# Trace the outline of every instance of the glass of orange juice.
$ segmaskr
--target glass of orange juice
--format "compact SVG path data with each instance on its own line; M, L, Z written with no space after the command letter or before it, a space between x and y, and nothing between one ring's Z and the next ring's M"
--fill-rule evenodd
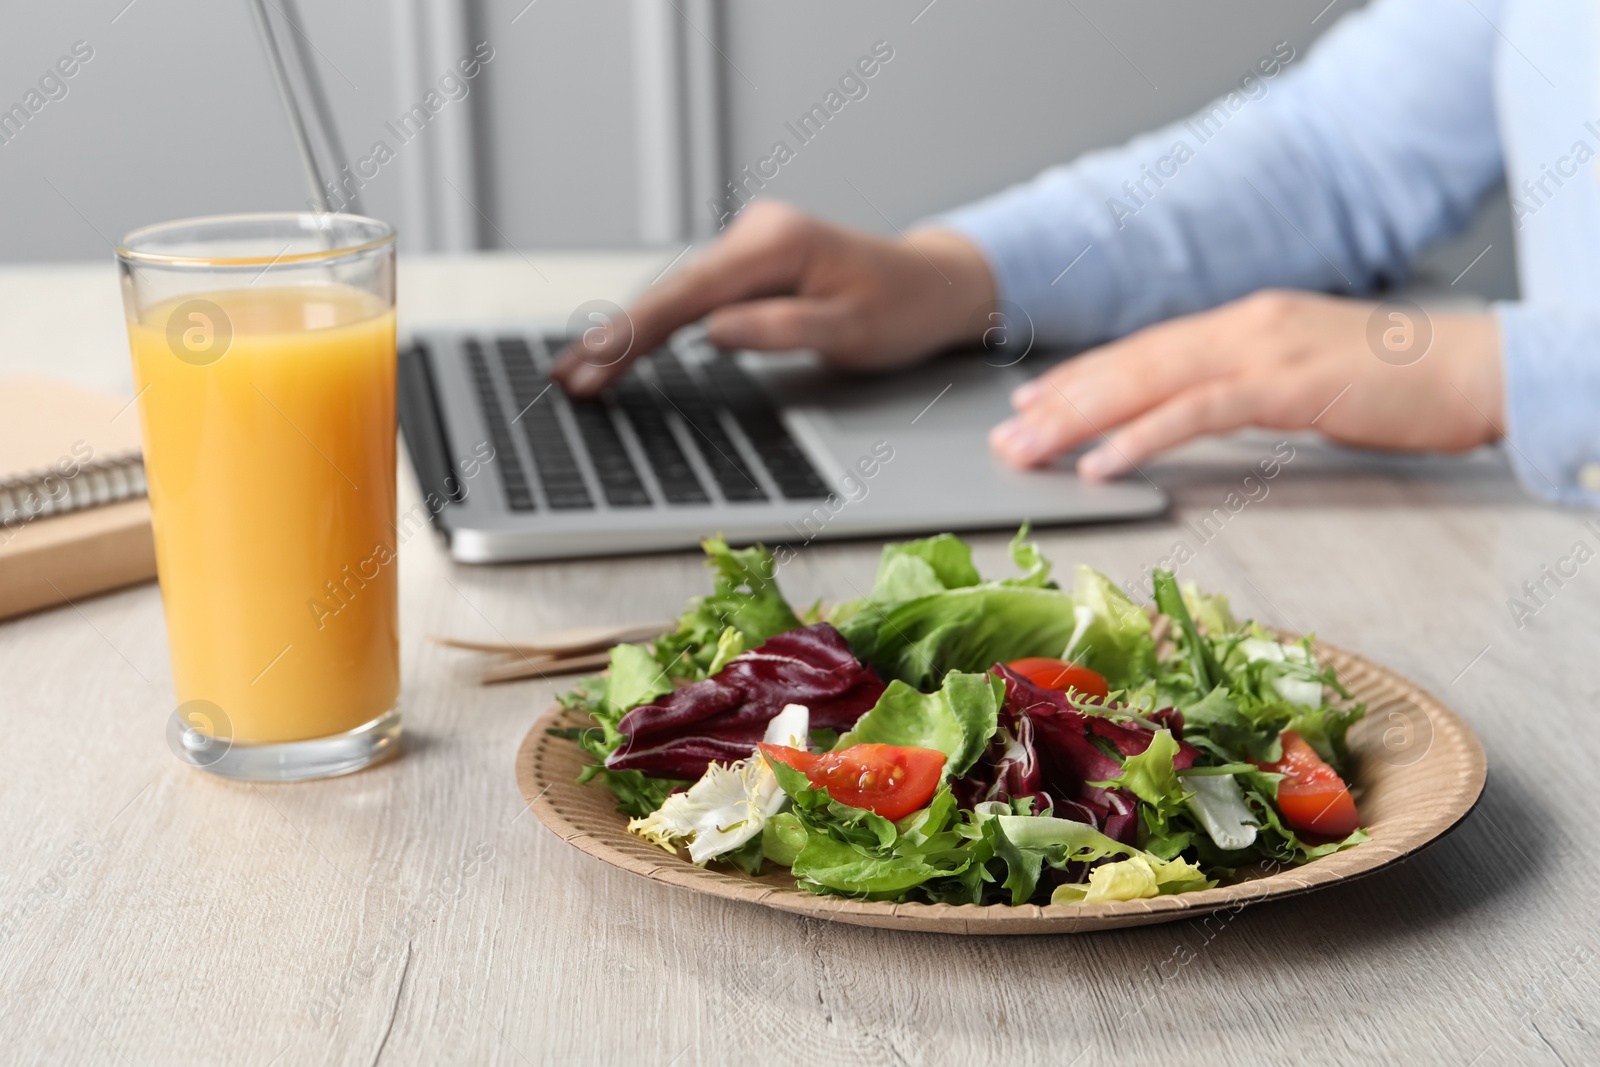
M350 773L397 752L400 738L396 509L396 350L394 229L381 222L357 216L285 213L200 218L143 228L125 236L118 249L176 702L166 733L175 753L191 764L236 779L284 781Z

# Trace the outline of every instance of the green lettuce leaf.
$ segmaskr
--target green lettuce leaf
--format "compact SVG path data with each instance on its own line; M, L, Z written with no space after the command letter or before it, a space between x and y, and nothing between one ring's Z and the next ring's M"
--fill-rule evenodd
M894 823L866 809L854 807L832 800L826 788L813 788L803 773L767 755L767 762L777 777L779 785L792 800L793 810L808 827L831 831L844 840L869 846L886 847L896 840L898 831Z
M729 626L720 634L714 655L706 670L707 676L715 676L733 659L742 653L746 647L744 634L733 626Z
M1154 665L1154 647L1149 616L1105 575L1088 566L1079 565L1075 572L1072 599L1077 610L1074 631L1063 648L1049 654L1060 656L1065 649L1064 658L1088 667L1105 676L1112 690L1132 688L1142 683L1150 674Z
M793 804L791 812L775 816L762 833L766 858L787 863L801 886L812 891L881 899L901 899L909 891L933 879L954 879L969 865L968 841L954 825L961 814L949 788L941 788L926 808L903 819L898 825L873 813L832 801L826 789L814 789L802 773L769 758L768 762Z
M1195 583L1187 582L1182 584L1182 597L1186 607L1199 628L1208 636L1217 637L1235 632L1240 627L1232 612L1229 600L1224 594L1203 594Z
M1019 851L1037 853L1043 861L1060 870L1072 863L1119 858L1092 869L1087 884L1059 886L1052 895L1051 903L1127 899L1208 888L1216 884L1185 859L1168 859L1119 843L1086 824L1049 817L1001 816L994 817L1001 834ZM1026 898L1018 899L1013 893L1013 903L1025 902Z
M878 575L869 598L880 604L896 602L950 589L977 585L982 581L972 562L970 546L952 534L942 534L931 538L886 545L881 556Z
M829 619L842 633L860 658L870 663L870 651L875 644L876 632L886 610L898 604L937 594L952 589L978 585L981 580L971 560L971 547L950 533L908 542L886 544L882 551L876 578L869 596L835 606Z
M1227 685L1220 685L1198 701L1181 705L1184 721L1184 739L1194 745L1208 740L1211 745L1202 745L1225 760L1270 761L1282 757L1278 736L1288 719L1287 711L1280 706L1241 701L1234 698ZM1243 709L1248 706L1257 714L1253 717Z
M1087 883L1059 885L1051 896L1051 904L1090 903L1131 900L1211 888L1216 882L1209 879L1189 861L1181 858L1165 860L1147 853L1094 867L1089 873Z
M713 593L691 601L674 631L656 641L657 664L672 676L695 679L707 676L725 630L732 626L742 637L746 648L755 648L771 637L800 626L800 621L779 589L775 578L777 567L772 553L761 545L734 550L719 535L701 543L715 572Z
M1141 803L1140 811L1147 830L1153 833L1165 833L1170 817L1185 811L1185 803L1191 795L1184 787L1174 767L1173 757L1181 750L1169 729L1158 730L1143 752L1123 759L1121 775L1109 781L1090 783L1097 786L1123 787L1132 791Z
M854 729L839 738L835 748L844 748L854 744L871 743L921 747L945 752L947 777L959 778L976 762L997 729L998 711L1004 699L1004 683L990 674L948 673L937 693L921 693L899 680L891 681L878 703L859 719Z
M856 845L838 840L826 834L808 833L806 841L790 869L802 886L811 883L817 886L854 895L870 896L900 893L933 878L951 873L932 865L915 856L903 856L873 852Z
M996 820L1001 831L1015 847L1041 852L1047 861L1059 868L1073 862L1088 862L1112 856L1130 856L1139 854L1139 850L1114 840L1093 827L1081 822L1047 816L997 815Z
M941 785L928 806L905 817L896 824L899 847L909 854L930 855L944 851L957 843L957 835L950 829L959 816L959 806L948 785Z
M617 718L631 709L671 693L675 687L666 672L649 651L638 645L624 644L613 647L610 653L609 672L605 681L605 704L608 710L617 714Z
M831 799L826 788L814 789L804 773L763 753L764 757L776 776L780 786L791 799L796 813L813 811L826 808Z
M857 618L858 626L844 631L855 652L887 679L898 679L922 691L934 690L948 671L984 673L996 663L1032 656L1058 656L1072 635L1076 624L1072 598L1056 590L1017 586L983 585L947 591L900 604L886 611L870 606Z
M763 853L766 859L786 867L791 866L806 842L807 831L796 815L790 812L781 812L767 821L763 828L761 841Z
M872 592L866 597L837 606L830 617L859 657L890 678L898 678L924 691L935 687L946 670L985 671L996 662L1033 655L1057 656L1072 632L1071 599L1055 591L1049 579L1050 567L1035 543L1027 540L1028 527L1024 525L1010 543L1011 556L1023 575L1001 581L983 582L972 562L970 546L950 534L885 546ZM990 633L971 635L976 646L989 645L998 651L992 654L980 648L945 648L954 636L971 630L973 622L997 611L1012 617L997 621ZM1048 594L1054 599L1039 602L1006 597L1008 593ZM1037 634L1039 612L1056 617L1048 621L1047 633ZM915 633L905 629L914 620Z
M1031 527L1025 522L1010 543L1009 550L1014 563L1023 573L1020 577L1003 580L1001 584L1036 588L1053 587L1050 578L1052 566L1043 556L1036 542L1026 540Z
M1283 776L1252 768L1235 774L1246 802L1259 819L1261 829L1255 848L1249 852L1249 859L1262 858L1282 864L1300 864L1349 848L1368 839L1367 832L1359 827L1343 840L1316 844L1308 843L1284 823L1276 807L1277 785ZM1224 857L1218 865L1237 866L1238 862L1226 862Z
M763 839L762 835L757 835L737 848L716 857L717 862L730 864L752 877L759 874L764 858Z
M1347 734L1350 727L1365 715L1366 707L1363 703L1343 708L1327 706L1315 709L1303 709L1290 720L1289 728L1300 735L1325 760L1341 771L1348 762Z
M1154 834L1144 838L1143 845L1146 852L1164 859L1173 859L1193 844L1196 834L1191 830L1174 830L1169 828L1165 833Z
M688 788L692 783L686 781L651 777L635 770L609 771L597 762L584 767L577 778L580 785L596 780L609 788L617 800L616 810L635 818L643 818L658 809L675 790Z
M1026 903L1035 895L1045 860L1045 851L1039 848L1022 847L1003 831L1001 822L996 818L986 822L984 827L991 832L993 857L1005 866L1006 876L999 886L1002 891L1009 894L1009 903L1014 906Z
M579 782L597 781L609 786L618 799L618 809L640 819L655 811L672 791L689 786L687 782L649 777L638 771L607 771L601 764L624 740L616 726L626 710L672 692L674 678L698 679L723 666L733 655L801 624L775 582L776 563L771 553L759 546L734 551L720 536L703 542L708 564L716 570L712 595L692 600L675 629L656 641L653 655L638 646L624 645L612 649L609 677L579 680L560 700L564 707L582 709L594 719L594 726L551 731L574 740L595 762L582 770Z
M1191 793L1186 803L1187 810L1202 827L1211 841L1220 848L1233 850L1250 848L1257 836L1257 819L1244 800L1240 787L1232 774L1210 774L1202 772L1181 775L1182 783ZM1174 854L1157 852L1166 859ZM1242 769L1248 765L1233 765Z
M1330 705L1323 694L1330 690L1345 702L1350 697L1332 669L1316 663L1309 638L1286 645L1254 624L1227 634L1199 638L1209 647L1218 686L1206 693L1188 684L1163 696L1185 713L1185 738L1226 760L1274 761L1282 755L1278 736L1287 728L1298 732L1326 760L1340 770L1347 760L1346 734L1350 726L1365 714L1364 704Z
M603 767L604 759L625 740L617 726L623 714L633 706L617 707L612 702L613 681L612 677L598 676L577 680L571 689L557 698L562 707L586 712L594 724L587 727L550 729L550 733L573 741L594 761L582 769L577 780L581 783L598 782L609 787L618 801L617 809L635 818L642 818L657 810L673 790L689 787L689 782L648 776L638 771L611 771ZM665 676L660 667L642 649L635 646L619 646L612 651L614 671L630 681L616 682L615 699L641 703L654 688L652 678ZM623 660L619 671L616 665L619 651Z
M1157 568L1152 573L1153 586L1158 610L1172 619L1182 651L1188 661L1195 685L1200 694L1209 693L1222 679L1211 645L1201 636L1185 603L1175 578L1171 572Z
M888 607L868 603L843 631L856 653L889 678L897 678L925 691L933 688L947 671L981 672L999 663L1026 657L1066 657L1103 674L1113 689L1131 688L1145 681L1154 667L1154 648L1148 616L1105 576L1089 567L1077 568L1075 589L1070 596L1047 585L1048 565L1038 556L1036 546L1013 542L1019 566L1032 568L1025 578L948 590Z

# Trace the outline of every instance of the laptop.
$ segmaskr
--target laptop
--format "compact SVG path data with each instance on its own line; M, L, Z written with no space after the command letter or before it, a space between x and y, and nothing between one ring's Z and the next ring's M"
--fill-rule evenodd
M419 333L399 359L399 419L427 515L401 515L402 536L429 520L441 531L455 560L474 563L561 559L682 549L718 532L735 544L758 541L797 548L817 540L926 535L930 533L1133 519L1161 514L1168 504L1162 491L1140 478L1094 486L1078 481L1067 461L1036 471L1015 471L990 454L987 431L1009 413L1009 392L1044 366L1036 359L995 367L981 351L948 355L907 371L865 379L830 371L812 354L761 355L721 351L696 326L680 332L594 399L571 399L548 375L567 337L545 330Z

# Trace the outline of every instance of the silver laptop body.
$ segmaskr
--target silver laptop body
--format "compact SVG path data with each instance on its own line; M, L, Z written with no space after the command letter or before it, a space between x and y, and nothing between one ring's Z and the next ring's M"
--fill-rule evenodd
M1009 468L990 453L986 432L1008 414L1010 390L1048 365L1036 356L1012 367L994 366L982 352L949 355L909 371L874 378L844 377L803 352L777 357L721 353L696 328L681 332L594 401L574 401L548 379L550 367L565 341L558 331L525 331L420 333L400 358L401 429L422 491L422 502L399 517L401 538L431 521L444 534L454 559L474 563L583 557L687 548L718 532L736 544L758 541L795 548L820 539L924 535L936 532L1141 518L1161 513L1168 502L1159 490L1141 478L1092 487L1077 480L1067 463L1027 473Z

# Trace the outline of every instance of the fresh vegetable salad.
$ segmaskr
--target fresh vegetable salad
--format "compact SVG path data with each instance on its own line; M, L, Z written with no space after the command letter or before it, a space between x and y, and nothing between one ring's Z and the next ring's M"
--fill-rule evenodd
M1208 888L1263 863L1277 868L1306 862L1366 839L1343 773L1346 730L1365 710L1314 657L1309 639L1293 642L1233 617L1227 601L1153 572L1154 604L1142 608L1100 572L1079 565L1066 591L1023 529L1010 546L1020 576L986 581L975 571L969 546L950 534L886 546L869 595L831 608L797 612L780 593L770 552L706 541L716 586L651 646L616 646L607 676L580 681L561 701L592 716L593 727L560 730L594 759L581 778L611 788L634 833L698 864L725 863L751 873L786 867L801 889L863 899L978 904L1071 903L1134 899Z

